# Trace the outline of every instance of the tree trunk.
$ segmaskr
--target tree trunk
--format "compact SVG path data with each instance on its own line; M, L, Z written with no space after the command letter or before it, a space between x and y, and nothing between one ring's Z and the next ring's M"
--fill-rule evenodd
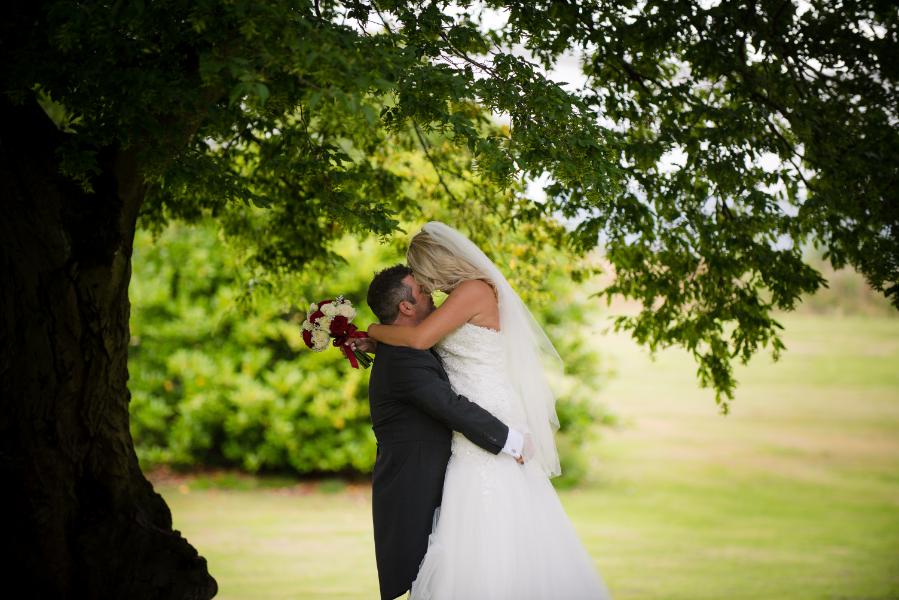
M134 153L112 149L98 157L102 169L90 194L59 175L57 149L64 138L35 102L16 107L0 99L0 272L3 278L0 293L0 522L4 592L22 590L16 598L208 599L217 593L217 584L208 572L205 559L172 527L170 510L140 471L129 429L128 355L130 306L128 296L135 221L144 193Z

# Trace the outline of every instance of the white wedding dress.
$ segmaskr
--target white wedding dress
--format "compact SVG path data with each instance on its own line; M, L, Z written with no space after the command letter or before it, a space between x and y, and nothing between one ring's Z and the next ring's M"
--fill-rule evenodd
M459 433L453 433L452 454L447 468L441 506L437 511L427 551L411 590L411 600L603 600L611 597L592 560L579 540L546 473L533 461L520 465L506 453L492 454L475 445ZM500 332L467 323L445 337L435 348L441 359L455 391L481 406L512 427L523 430L525 421L522 406L505 377Z

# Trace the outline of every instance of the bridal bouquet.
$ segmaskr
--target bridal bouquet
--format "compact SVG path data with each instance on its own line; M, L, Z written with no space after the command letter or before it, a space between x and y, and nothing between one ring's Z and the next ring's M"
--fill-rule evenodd
M372 357L362 351L352 349L349 344L351 339L368 337L366 333L350 323L356 314L351 302L339 295L336 299L330 299L311 304L310 309L301 327L303 340L308 347L317 352L323 351L330 343L341 349L353 368L359 368L360 363L366 369L373 363Z

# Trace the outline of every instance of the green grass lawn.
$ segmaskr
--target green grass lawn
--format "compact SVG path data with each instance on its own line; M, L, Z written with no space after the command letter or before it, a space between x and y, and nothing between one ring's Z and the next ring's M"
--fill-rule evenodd
M693 361L676 349L660 353L654 362L624 335L605 334L597 340L616 374L597 398L621 417L621 424L591 443L590 479L583 487L561 493L562 501L616 599L702 600L775 599L899 600L899 319L793 316L782 318L788 350L777 364L763 354L736 372L740 384L729 416L720 416L710 391L697 388ZM228 476L156 484L172 509L174 523L208 561L224 599L325 598L376 598L377 585L370 520L370 491L364 486L338 483L288 485L283 481L244 479Z

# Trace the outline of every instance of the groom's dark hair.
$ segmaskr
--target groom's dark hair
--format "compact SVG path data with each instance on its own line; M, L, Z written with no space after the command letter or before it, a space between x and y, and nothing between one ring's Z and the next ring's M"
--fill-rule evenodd
M368 305L382 324L392 324L398 316L400 302L405 301L415 304L415 300L411 288L402 281L407 276L412 274L412 269L403 264L398 264L376 273L369 286L367 296Z

